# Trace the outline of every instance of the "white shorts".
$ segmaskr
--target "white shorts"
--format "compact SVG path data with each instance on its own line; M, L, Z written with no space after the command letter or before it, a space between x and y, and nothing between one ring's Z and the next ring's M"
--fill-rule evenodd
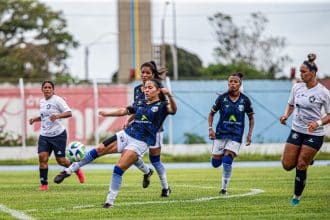
M156 134L156 142L154 146L149 146L150 149L161 148L163 145L163 136L164 132L162 131L158 132Z
M225 149L234 152L237 156L238 154L240 149L241 143L234 141L233 141L229 139L216 139L213 141L212 154L215 155L223 155Z
M123 152L125 150L130 150L135 152L138 156L138 157L142 158L144 154L148 149L148 147L146 143L142 141L136 139L126 134L123 130L116 133L117 139L117 149L119 153Z

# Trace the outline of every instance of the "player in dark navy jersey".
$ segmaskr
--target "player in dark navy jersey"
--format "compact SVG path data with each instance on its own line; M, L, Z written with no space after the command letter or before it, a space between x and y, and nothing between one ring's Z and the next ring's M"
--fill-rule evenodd
M160 159L161 149L163 142L163 127L157 132L156 137L156 144L149 146L149 159L151 163L157 172L158 176L159 176L160 182L162 188L161 197L168 197L171 192L167 179L166 170L163 164ZM134 102L138 103L145 100L145 95L143 91L143 86L146 81L150 79L155 79L162 80L166 73L166 69L162 69L158 70L156 65L154 61L149 61L151 62L146 62L142 64L140 69L141 75L142 84L139 85L134 88ZM143 178L142 184L143 188L147 188L150 183L150 178L153 173L153 171L149 166L145 164L141 157L134 165L144 173ZM128 127L126 126L133 121L135 115L131 115L133 116L129 117L124 127Z
M119 131L116 135L105 140L96 148L86 153L85 157L79 162L74 163L54 178L55 183L61 183L65 178L69 176L75 171L81 167L91 162L100 156L107 154L109 154L121 152L121 157L115 165L107 199L104 205L104 208L111 208L119 191L121 185L123 173L140 158L142 158L144 153L148 150L148 146L156 144L156 133L160 128L168 114L175 114L177 109L175 101L172 95L166 88L162 88L161 83L155 79L151 79L146 82L144 86L144 92L147 99L126 108L120 108L111 112L101 114L104 116L122 116L132 114L134 114L134 120L125 130Z
M212 166L216 168L223 164L222 185L220 192L222 194L226 194L228 185L231 177L233 159L238 155L242 140L244 129L245 114L247 114L249 119L249 129L246 141L246 145L250 145L251 141L252 132L254 125L253 111L250 99L247 96L240 92L240 87L242 83L242 73L235 73L228 77L228 92L221 94L216 100L208 116L209 132L209 138L213 140L213 146L211 162ZM219 112L220 118L217 124L215 133L212 126L215 112Z

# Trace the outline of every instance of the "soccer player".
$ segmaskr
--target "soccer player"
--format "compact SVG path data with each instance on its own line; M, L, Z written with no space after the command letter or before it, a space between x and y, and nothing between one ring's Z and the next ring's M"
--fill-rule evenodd
M214 168L219 168L223 163L222 184L219 194L226 194L228 185L231 177L233 159L238 155L242 141L244 130L245 113L247 114L249 119L249 128L246 140L246 146L250 145L252 133L254 125L254 121L252 105L250 99L239 90L242 83L243 73L234 73L228 77L228 91L220 95L216 100L208 116L209 132L209 138L213 140L213 145L211 163ZM212 126L214 114L219 111L220 116L215 133Z
M163 128L162 126L158 132L157 131L155 145L149 147L149 158L151 163L154 167L159 177L162 189L161 196L164 197L168 197L171 192L167 179L165 166L163 164L160 159L161 148L163 144ZM134 104L145 100L146 98L143 89L144 85L147 80L152 79L162 80L166 73L166 69L157 70L157 67L154 61L149 61L151 62L146 62L142 64L140 69L141 73L141 77L142 83L134 88ZM150 183L150 178L154 171L146 165L140 157L135 164L144 174L142 184L143 188L147 188ZM125 127L133 120L134 116L133 114L126 122ZM102 114L104 112L100 112L102 116L107 116Z
M48 190L48 160L53 150L58 164L65 167L70 167L70 162L65 156L65 151L67 140L67 135L65 127L60 123L62 118L68 118L72 116L71 110L65 101L60 97L54 94L54 83L51 81L43 81L41 88L44 98L40 100L40 116L34 117L28 120L30 125L34 124L33 123L41 121L41 127L40 134L38 142L39 166L40 181L41 183L39 190ZM76 171L76 173L81 184L84 182L84 176L81 170L80 169Z
M295 206L299 205L300 199L306 183L307 175L307 169L309 165L313 161L314 157L321 147L323 143L323 139L325 134L323 126L330 122L330 94L328 90L316 80L316 73L318 69L315 63L316 55L314 54L308 54L308 61L304 61L300 68L302 82L294 84L292 89L284 115L280 117L280 122L285 125L288 118L293 112L293 119L290 133L285 146L282 158L282 164L284 169L289 171L296 167L296 174L294 184L294 194L290 205ZM326 115L322 116L322 109L324 108Z
M151 79L146 82L144 86L144 93L147 99L125 108L120 108L111 112L103 113L106 116L122 116L132 114L134 114L134 121L124 130L120 131L113 136L100 143L98 147L86 153L85 157L79 162L74 163L68 168L55 177L54 182L61 183L65 178L69 176L75 171L81 167L91 162L102 155L116 153L121 153L121 157L114 167L112 178L109 189L108 195L103 208L109 208L113 207L114 202L121 186L122 176L126 170L140 158L142 158L144 153L148 150L148 146L154 146L156 141L156 134L159 130L168 114L175 114L177 109L175 100L171 94L167 89L162 87L161 83L155 79ZM168 101L166 100L165 96L167 97Z

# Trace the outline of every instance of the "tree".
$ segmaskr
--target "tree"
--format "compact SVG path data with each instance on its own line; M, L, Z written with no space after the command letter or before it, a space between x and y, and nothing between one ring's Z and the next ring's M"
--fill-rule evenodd
M45 5L35 0L0 0L0 75L7 79L21 77L31 81L37 80L38 81L52 77L59 76L68 76L67 67L63 61L69 56L68 49L77 47L78 43L65 29L67 25L62 13L53 11Z
M185 79L194 78L202 76L202 62L200 58L195 54L189 52L181 48L177 48L178 64L179 79ZM173 75L173 61L172 56L171 49L169 45L166 45L166 65L168 69L168 74L172 79Z
M247 25L240 27L235 24L231 16L220 12L209 18L210 23L214 27L217 41L220 44L214 50L218 62L222 64L240 64L244 63L250 66L268 74L271 78L275 78L275 74L283 70L284 66L292 60L286 55L281 55L284 47L285 49L286 43L285 38L279 37L265 36L265 31L268 20L262 13L252 13Z

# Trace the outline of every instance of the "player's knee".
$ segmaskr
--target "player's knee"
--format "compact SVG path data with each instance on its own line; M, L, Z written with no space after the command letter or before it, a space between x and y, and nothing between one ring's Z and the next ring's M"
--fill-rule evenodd
M296 168L299 170L306 170L308 166L308 165L309 164L304 161L298 161Z
M227 164L231 165L233 161L233 157L230 155L225 155L222 160L222 162Z
M211 160L211 165L215 168L217 168L221 166L222 162L222 160L221 159L217 159L212 157Z
M296 165L284 160L282 160L282 165L283 169L287 171L291 171L292 169L296 167Z

